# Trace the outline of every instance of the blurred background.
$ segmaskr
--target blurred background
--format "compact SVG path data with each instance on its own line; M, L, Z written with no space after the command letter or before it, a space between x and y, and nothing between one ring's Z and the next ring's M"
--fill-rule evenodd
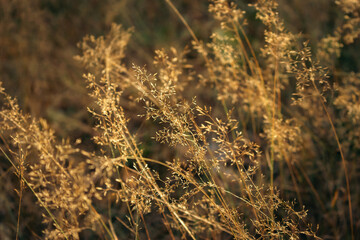
M184 26L164 1L130 0L22 0L0 0L0 77L3 82L7 92L18 99L23 110L37 117L43 117L48 120L61 136L69 136L69 131L75 139L82 134L92 132L87 123L88 115L85 106L89 106L89 100L82 76L85 71L73 57L81 52L77 49L77 44L86 35L101 36L109 30L112 22L122 24L125 28L134 27L134 34L130 43L126 61L129 65L135 63L141 66L152 62L154 50L163 48L167 49L172 46L180 50L190 44L191 38ZM342 14L333 1L327 0L295 0L289 1L279 0L279 9L288 29L294 33L301 33L310 40L310 45L316 48L316 43L325 36L333 32L334 28L341 22ZM173 1L176 6L187 20L199 38L205 42L209 40L210 33L218 27L207 11L208 1L192 0ZM239 7L248 11L248 35L255 49L259 49L263 41L263 26L255 17L255 11L246 5L252 1L235 1ZM335 67L348 71L359 71L360 60L357 56L360 46L356 43L346 46Z
M93 121L86 108L95 104L88 94L82 75L87 72L73 57L81 53L77 45L85 35L101 36L108 32L112 22L121 24L126 28L134 27L133 37L128 47L127 57L124 61L129 67L133 63L141 66L152 64L155 49L174 47L180 51L192 41L191 37L179 19L164 1L134 0L0 0L0 78L7 92L12 96L17 98L23 111L35 117L45 118L56 132L59 138L68 138L73 141L78 138L83 139L83 148L94 149L91 141ZM279 0L279 11L288 29L294 33L301 33L308 39L315 53L319 41L332 32L342 22L343 14L332 0ZM17 194L13 190L17 188L16 176L9 178L9 164L0 162L0 191L8 194L0 194L0 219L0 240L3 232L10 236L16 229ZM198 38L205 42L209 41L211 33L219 27L207 11L209 1L201 0L173 0L174 4L191 26ZM358 38L353 44L345 45L339 58L335 59L330 67L335 71L360 72L360 46ZM248 24L246 30L254 49L259 50L264 42L263 37L264 27L260 21L255 18L255 10L247 6L254 1L237 0L238 6L247 11ZM36 208L29 207L22 216L24 236L41 236L41 227L36 227L36 221L41 218L35 214ZM26 202L34 202L30 195L24 197L24 208L26 209ZM323 218L315 215L315 223ZM189 59L196 65L197 58ZM7 196L10 191L12 196Z

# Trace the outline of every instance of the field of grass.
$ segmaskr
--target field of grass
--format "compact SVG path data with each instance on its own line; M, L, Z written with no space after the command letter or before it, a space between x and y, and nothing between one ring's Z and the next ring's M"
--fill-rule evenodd
M359 239L360 223L360 57L360 2L356 0L262 0L158 1L136 0L77 0L0 0L0 207L0 239L215 239Z

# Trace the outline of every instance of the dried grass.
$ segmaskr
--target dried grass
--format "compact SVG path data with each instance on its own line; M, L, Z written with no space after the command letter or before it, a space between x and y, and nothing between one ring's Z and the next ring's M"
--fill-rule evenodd
M360 118L358 73L346 74L342 81L334 87L331 70L322 66L322 62L330 64L340 55L342 46L353 42L358 36L359 5L353 1L336 1L346 15L343 25L332 34L323 39L315 57L308 42L300 35L289 32L278 13L276 1L260 0L250 6L257 11L256 17L265 25L264 46L255 50L246 32L246 12L238 8L234 2L215 0L209 4L209 11L219 23L219 29L213 33L209 43L201 42L171 1L166 1L183 22L193 38L192 45L183 50L156 50L152 67L132 65L126 62L126 51L133 29L124 29L121 25L113 24L108 34L100 37L88 36L79 44L82 54L76 57L89 71L84 77L89 94L97 105L88 109L95 123L93 140L97 147L97 151L89 152L81 148L81 141L60 140L44 119L36 119L22 112L15 99L11 98L0 85L3 107L0 113L2 152L20 181L18 215L21 214L22 194L28 187L36 198L36 202L42 209L43 239L79 239L94 236L103 239L159 239L162 233L168 239L317 239L316 228L310 224L320 224L321 238L330 235L335 239L346 236L355 239L359 198L350 198L360 191L354 184L359 174L356 165L360 144L358 131L354 130ZM309 201L312 209L319 207L323 215L317 219L306 211ZM198 57L202 71L188 56L192 53ZM128 101L138 105L140 112L130 111ZM138 129L131 124L134 118L143 122ZM213 105L202 100L204 94L212 99ZM17 239L21 222L18 216L16 235ZM332 230L321 230L321 226L333 226ZM329 163L324 154L333 154ZM156 235L160 224L164 228ZM162 148L157 154L153 148ZM140 129L144 125L151 129ZM161 154L162 150L172 154Z

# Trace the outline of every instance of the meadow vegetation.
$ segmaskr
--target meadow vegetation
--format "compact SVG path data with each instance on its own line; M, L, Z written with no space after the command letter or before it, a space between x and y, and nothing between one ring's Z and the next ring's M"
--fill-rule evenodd
M38 1L24 5L21 0L10 3L0 0L3 9L0 16L0 42L4 45L0 58L5 64L1 69L0 154L0 204L0 234L2 239L353 239L359 238L360 212L359 164L360 148L360 75L359 70L360 2L355 0L319 1L328 11L331 22L316 28L317 15L310 10L303 25L294 25L291 16L294 6L300 12L310 4L294 0L293 5L281 0L258 0L248 4L243 1L210 0L205 13L203 4L168 0L161 1L162 7L167 7L164 16L172 16L173 30L164 27L178 42L167 42L162 46L163 33L160 29L154 43L150 40L145 43L140 31L143 27L126 27L117 17L116 8L135 7L136 3L121 1L105 1L97 11L105 13L108 30L101 34L101 27L94 22L96 35L86 35L78 44L78 55L72 49L61 49L72 41L63 36L51 35L51 27L63 24L68 9L76 12L67 1L63 3ZM198 16L196 21L184 12L191 6L204 10L204 19ZM87 13L82 13L74 27L81 27ZM19 94L11 81L25 84ZM41 52L31 51L32 45L41 48ZM203 29L192 22L204 23ZM86 3L76 3L78 7L86 7ZM56 19L49 26L46 19ZM34 34L34 22L39 26ZM57 66L60 60L69 60ZM181 27L180 36L175 32ZM146 0L137 3L147 5ZM25 23L28 17L33 23Z

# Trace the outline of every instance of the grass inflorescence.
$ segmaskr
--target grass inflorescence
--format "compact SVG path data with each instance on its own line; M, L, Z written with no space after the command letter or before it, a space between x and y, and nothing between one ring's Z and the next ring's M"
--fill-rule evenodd
M165 0L164 4L185 28L189 37L184 48L173 46L155 50L151 61L144 65L129 61L127 48L137 30L113 23L108 33L98 37L87 35L78 45L81 52L75 58L86 71L82 78L88 94L88 127L81 125L87 135L91 137L91 143L83 144L84 137L74 139L70 132L66 139L59 137L47 120L29 114L22 110L17 100L9 95L0 83L1 105L0 117L1 127L1 179L12 174L8 183L2 186L4 202L10 201L6 193L16 188L16 207L12 205L12 230L6 231L0 221L0 233L9 238L24 239L31 237L50 239L320 239L354 239L359 236L356 230L359 226L359 188L356 183L359 176L358 162L360 145L359 125L360 115L360 74L343 71L337 62L346 46L359 40L360 4L351 0L336 1L336 6L343 14L343 18L332 32L322 38L313 46L305 34L295 33L288 29L275 0L259 0L252 4L238 6L235 1L211 0L208 6L214 30L207 40L198 37L190 20L185 18L172 0ZM249 29L249 22L262 26L262 39L256 40ZM29 227L34 219L41 220L34 230Z

